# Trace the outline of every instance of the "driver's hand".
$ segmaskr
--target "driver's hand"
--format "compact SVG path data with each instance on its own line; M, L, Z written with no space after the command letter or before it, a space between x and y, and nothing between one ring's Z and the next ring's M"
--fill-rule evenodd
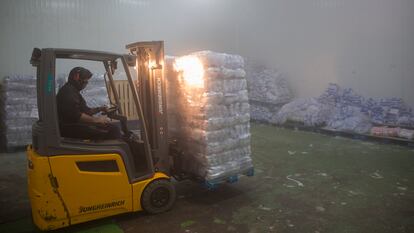
M108 109L106 106L100 106L102 107L98 107L98 111L100 112L107 113Z
M95 119L95 123L96 123L100 124L105 125L110 123L110 119L108 117L102 116L97 116L99 117L94 117Z

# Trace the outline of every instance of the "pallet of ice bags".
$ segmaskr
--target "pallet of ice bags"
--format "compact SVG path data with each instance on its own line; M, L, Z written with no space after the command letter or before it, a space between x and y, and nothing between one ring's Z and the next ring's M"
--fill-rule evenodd
M178 144L184 153L185 157L181 165L186 172L196 175L210 184L228 179L234 180L240 174L252 173L253 168L250 145L250 113L243 58L241 56L207 51L202 51L181 57L177 57L172 60L166 59L167 69L167 82L169 114L174 116L174 123L169 125L170 136L178 140Z
M10 151L20 147L23 147L31 143L31 130L33 122L37 120L38 116L37 111L36 80L35 76L27 75L10 75L5 77L4 78L1 87L0 101L1 103L1 132L2 144L1 146L2 150Z

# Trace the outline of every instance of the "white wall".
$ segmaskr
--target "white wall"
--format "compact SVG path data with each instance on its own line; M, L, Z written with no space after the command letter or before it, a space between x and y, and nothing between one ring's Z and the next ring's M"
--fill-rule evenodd
M331 81L346 87L350 87L367 96L390 96L402 97L414 108L414 14L414 0L199 0L11 0L0 0L0 52L0 77L12 73L34 73L28 61L33 47L62 47L125 52L124 44L144 40L164 40L167 54L178 55L197 50L206 49L235 53L261 60L289 74L289 81L296 95L301 97L318 95Z

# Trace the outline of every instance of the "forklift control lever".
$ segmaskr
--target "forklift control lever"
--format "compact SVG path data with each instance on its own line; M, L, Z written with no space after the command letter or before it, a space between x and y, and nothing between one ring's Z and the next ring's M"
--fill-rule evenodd
M111 115L114 115L119 109L120 108L116 105L113 106L108 108L106 111L102 112L102 115L106 115L111 118Z

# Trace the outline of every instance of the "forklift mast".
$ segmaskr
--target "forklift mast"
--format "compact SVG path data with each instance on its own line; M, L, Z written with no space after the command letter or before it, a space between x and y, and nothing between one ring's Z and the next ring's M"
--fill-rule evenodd
M161 169L168 174L171 166L171 162L168 153L168 135L166 97L166 90L164 72L164 41L152 41L150 42L140 42L129 44L126 47L137 59L136 63L137 81L136 85L139 97L141 101L146 128L153 158L156 163L156 168Z

